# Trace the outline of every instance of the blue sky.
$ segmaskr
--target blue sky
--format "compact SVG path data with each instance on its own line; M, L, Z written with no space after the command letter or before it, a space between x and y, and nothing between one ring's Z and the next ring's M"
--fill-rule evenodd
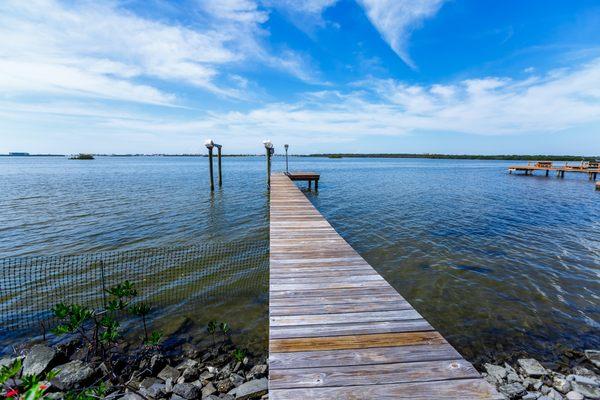
M194 153L202 151L204 138L214 138L230 153L259 153L263 139L269 138L278 146L288 142L295 153L356 152L519 154L555 154L600 155L600 5L597 1L375 0L263 0L113 1L5 0L0 3L0 152L25 151L40 153Z

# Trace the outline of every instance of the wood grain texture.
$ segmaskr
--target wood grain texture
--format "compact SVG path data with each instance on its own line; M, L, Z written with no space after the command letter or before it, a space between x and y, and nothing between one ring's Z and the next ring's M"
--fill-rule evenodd
M497 393L455 349L336 232L288 177L282 174L271 176L270 205L270 236L269 333L270 399L498 399Z

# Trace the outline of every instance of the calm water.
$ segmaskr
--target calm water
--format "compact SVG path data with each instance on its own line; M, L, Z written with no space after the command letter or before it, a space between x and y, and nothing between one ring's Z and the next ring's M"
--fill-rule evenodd
M563 348L600 348L600 195L586 177L568 176L564 179L507 175L507 162L405 159L323 159L291 158L292 169L321 171L320 193L307 195L342 236L471 361L523 351L546 360L555 360ZM98 158L93 161L74 161L61 158L0 158L0 257L65 254L250 239L268 239L268 196L264 182L264 158L228 158L224 160L224 188L211 195L207 189L207 162L206 158L160 157ZM213 307L213 312L233 318L242 331L250 332L264 343L266 332L265 296L248 302L224 302ZM175 326L179 315L162 322L168 327ZM283 169L283 159L275 158L274 170ZM211 315L205 308L202 317Z

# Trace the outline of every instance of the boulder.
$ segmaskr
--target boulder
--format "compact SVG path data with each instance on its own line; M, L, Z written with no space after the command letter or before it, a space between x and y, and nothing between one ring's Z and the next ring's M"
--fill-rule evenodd
M501 383L506 376L507 376L507 372L506 369L500 366L495 365L487 363L484 366L488 374L488 376L498 383ZM256 366L252 368L251 373L254 371L257 366ZM266 370L262 372L263 374Z
M192 384L188 383L181 383L173 386L173 394L180 396L185 399L189 400L198 399L202 398L202 390L196 386Z
M510 399L514 399L519 398L528 393L525 388L522 384L518 383L511 383L509 384L502 385L498 388L501 393L505 395Z
M250 381L249 381L232 390L227 394L234 395L237 400L241 400L252 399L260 397L265 394L268 390L268 382L267 378L262 378Z
M263 377L266 373L268 370L268 366L264 364L259 364L252 367L248 374L249 377L256 378ZM492 365L490 364L485 364L488 365ZM501 368L503 367L498 367Z
M235 386L232 381L228 378L223 378L225 379L220 380L215 383L215 385L217 389L220 393L226 393L233 389Z
M165 381L170 378L172 381L176 381L179 377L181 374L179 370L168 365L167 365L159 372L157 376L161 379Z
M207 385L202 388L202 398L206 397L213 394L217 393L217 389L215 387L212 383L213 382L209 382Z
M565 378L557 376L554 376L553 381L553 387L558 391L564 394L565 394L570 391L571 386L568 380Z
M518 363L521 368L526 375L532 377L538 377L545 376L547 373L546 369L535 359L518 359Z
M584 397L595 400L600 399L600 389L598 386L594 386L583 383L576 381L571 381L571 385L573 390L583 395Z
M573 391L571 391L566 394L566 398L569 400L584 400L584 396L580 393Z
M23 376L30 375L37 375L49 370L56 358L57 352L50 347L42 345L34 345L25 358L23 365Z
M52 384L61 390L69 390L82 387L84 385L91 379L94 374L94 369L79 360L75 360L63 365L57 367L58 373L52 380Z

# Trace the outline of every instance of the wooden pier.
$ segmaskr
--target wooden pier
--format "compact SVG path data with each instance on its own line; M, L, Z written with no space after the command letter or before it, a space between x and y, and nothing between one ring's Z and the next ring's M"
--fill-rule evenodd
M311 189L311 182L314 182L315 186L315 190L318 191L318 183L321 175L314 172L286 172L285 174L293 181L307 181L308 185L308 189Z
M286 175L276 173L271 180L270 207L269 400L326 399L500 399L499 395L457 351L341 237Z
M536 171L544 171L546 176L549 176L550 172L556 172L557 177L564 178L566 172L580 173L584 173L588 174L589 179L595 181L600 170L600 166L598 162L583 162L578 165L570 165L566 163L562 166L557 166L549 161L541 161L533 163L530 162L526 165L510 166L508 169L509 173L518 172L522 172L526 175L532 175Z

